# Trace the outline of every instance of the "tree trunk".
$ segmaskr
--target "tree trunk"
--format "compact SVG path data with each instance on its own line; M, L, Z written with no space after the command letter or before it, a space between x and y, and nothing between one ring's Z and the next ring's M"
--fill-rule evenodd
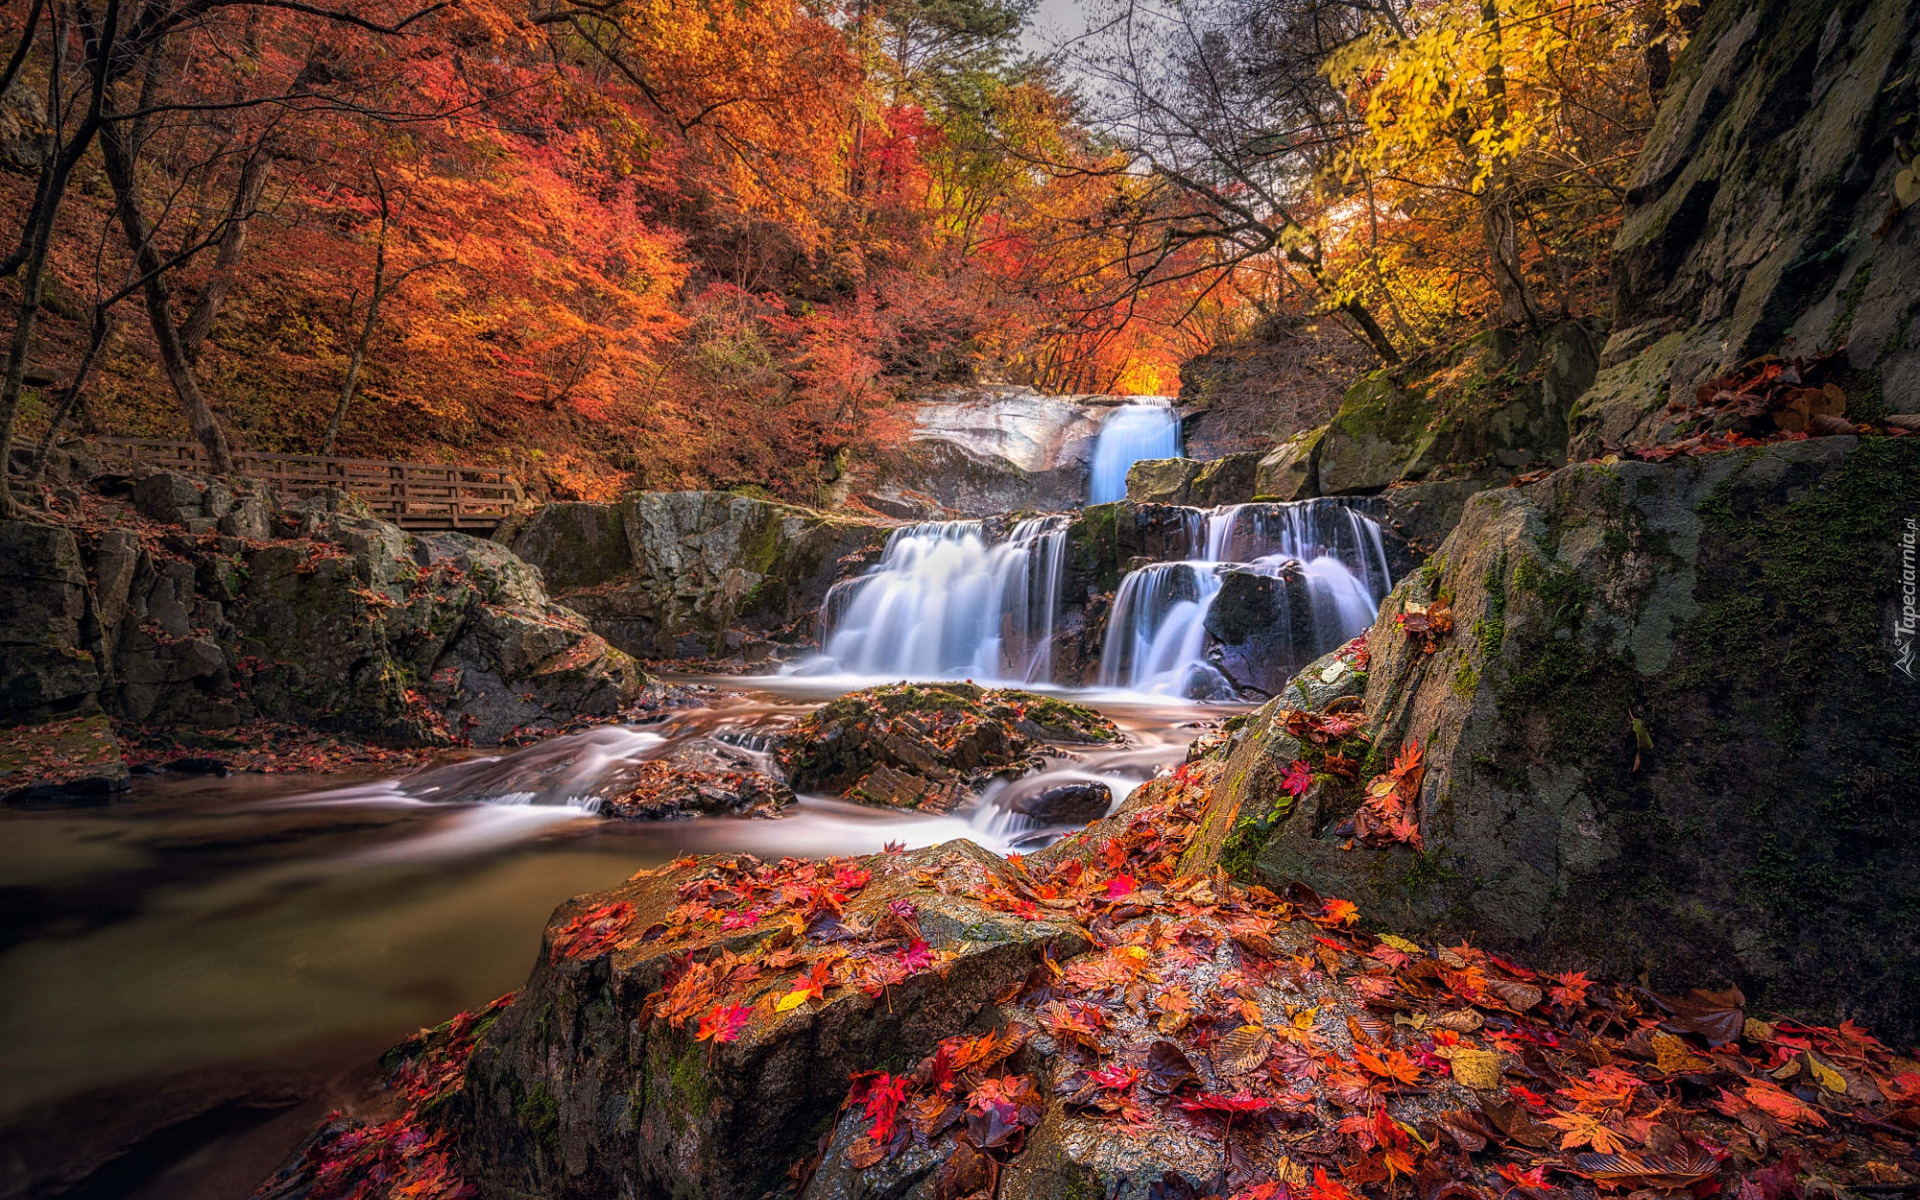
M88 346L53 412L46 432L26 473L26 481L36 485L42 478L54 442L75 408L94 365L110 331L107 309L103 306L96 306Z
M258 204L272 170L273 160L264 149L258 149L246 162L242 169L218 248L212 277L192 308L181 330L182 347L190 364L197 364L200 351L237 273L237 265L246 243L249 220Z
M194 378L190 356L173 321L171 301L164 270L149 227L139 207L132 158L123 129L109 120L100 134L107 174L115 193L117 213L142 278L142 294L165 374L181 403L193 435L208 452L212 472L222 475L236 474L228 439Z
M376 268L368 307L361 330L355 342L335 408L327 428L320 454L332 455L340 428L356 389L357 383L376 324L379 307L386 291L386 249L384 230L376 250Z
M1536 325L1537 315L1528 292L1520 262L1515 205L1507 156L1497 149L1487 167L1488 175L1479 195L1483 240L1500 306L1500 322L1505 325ZM1492 125L1497 138L1503 134L1508 114L1507 91L1501 54L1502 20L1498 0L1482 0L1481 12L1490 40L1490 64L1487 71L1486 88Z

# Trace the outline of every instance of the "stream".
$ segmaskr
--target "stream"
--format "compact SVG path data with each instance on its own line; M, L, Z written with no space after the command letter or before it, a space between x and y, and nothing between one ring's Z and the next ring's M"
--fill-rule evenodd
M856 682L792 677L690 680L709 700L648 727L599 727L508 753L476 754L405 777L140 778L129 800L103 807L0 813L0 1143L27 1147L48 1126L84 1151L85 1133L202 1114L75 1195L242 1196L289 1152L334 1099L370 1082L370 1062L404 1036L523 984L554 905L685 853L743 851L766 857L869 853L895 841L914 848L964 836L999 850L1058 836L1007 812L992 788L970 812L935 818L807 796L779 819L705 818L652 823L607 820L592 812L591 781L621 761L661 754L681 738L714 736L748 747ZM1241 708L1116 693L1078 692L1129 734L1125 748L1079 748L1013 788L1089 779L1107 783L1117 798L1181 757L1200 725Z

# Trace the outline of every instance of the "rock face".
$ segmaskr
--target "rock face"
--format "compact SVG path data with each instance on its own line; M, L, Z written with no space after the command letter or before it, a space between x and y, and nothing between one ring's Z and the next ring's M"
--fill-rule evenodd
M614 890L570 901L551 920L538 964L525 991L485 1034L469 1065L460 1118L464 1167L488 1197L696 1196L749 1200L774 1190L831 1126L852 1073L878 1063L911 1064L972 1021L1048 956L1064 960L1087 944L1068 921L1024 920L975 899L1016 887L1008 864L968 842L953 842L904 855L772 868L741 857L642 874ZM686 922L688 904L710 911L756 908L794 912L801 925L847 936L796 940L790 924L769 914L729 933L716 922ZM788 994L816 970L834 985L828 998L747 1009L758 993ZM728 1041L696 1041L696 1023L721 1004L741 1005L741 1021ZM839 895L838 908L811 908L819 889ZM912 941L927 957L910 966L897 966Z
M765 658L780 642L748 640L770 634L797 648L810 641L810 621L849 556L877 554L894 526L836 516L794 506L718 492L635 493L614 504L552 504L496 534L508 547L553 579L560 600L587 617L596 632L628 653L653 657L692 657L748 651Z
M1913 70L1917 16L1912 0L1852 0L1818 7L1781 0L1721 0L1710 5L1677 65L1628 193L1628 210L1613 252L1616 327L1603 352L1601 374L1573 412L1573 457L1594 457L1610 446L1668 440L1666 404L1722 370L1764 353L1808 355L1844 348L1849 416L1869 418L1920 408L1920 340L1912 335L1920 284L1920 218L1890 200L1891 178L1902 168L1897 131L1920 102L1920 78Z
M968 683L899 684L848 693L810 714L786 735L777 759L794 787L801 791L824 791L890 806L945 811L955 806L973 786L997 774L1018 775L1032 768L1041 742L1093 744L1119 741L1120 735L1112 723L1092 710L1016 689L984 689Z
M645 679L630 659L592 634L579 614L549 603L537 572L494 543L458 534L415 536L373 518L341 493L317 495L281 511L266 494L236 495L220 482L162 471L133 482L132 498L143 513L164 524L145 539L128 530L84 531L20 522L0 523L0 538L19 550L1 557L0 593L16 597L0 630L39 629L37 645L8 654L7 715L13 721L94 706L138 723L219 729L263 717L405 744L497 741L518 727L556 726L581 716L610 715L636 700Z
M1920 830L1920 688L1900 665L1915 636L1899 631L1902 542L1920 505L1920 443L1835 437L1662 463L1577 464L1527 487L1480 494L1433 561L1390 596L1372 633L1365 705L1374 737L1367 773L1417 743L1427 764L1417 810L1423 850L1353 848L1338 827L1358 802L1357 788L1317 788L1238 871L1275 882L1297 878L1355 900L1392 928L1474 934L1479 943L1602 971L1648 973L1656 987L1740 985L1756 1003L1788 1011L1856 1014L1900 1040L1920 1032L1920 944L1911 915L1920 899L1920 865L1909 850ZM1278 740L1233 759L1227 804L1262 805L1297 746ZM1454 626L1429 655L1395 623L1410 603L1450 602Z

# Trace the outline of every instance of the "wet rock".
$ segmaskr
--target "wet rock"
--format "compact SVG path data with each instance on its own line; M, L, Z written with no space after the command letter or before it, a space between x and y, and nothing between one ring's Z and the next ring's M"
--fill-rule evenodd
M1417 744L1427 765L1417 804L1422 848L1348 849L1357 788L1328 786L1305 796L1240 873L1274 883L1296 879L1355 900L1395 928L1475 935L1486 946L1611 972L1646 971L1660 989L1737 984L1757 1003L1788 1011L1863 1013L1898 1038L1920 1029L1920 998L1906 985L1920 965L1920 947L1900 913L1920 895L1920 867L1905 850L1920 833L1920 784L1901 765L1920 753L1916 685L1898 668L1899 534L1920 503L1920 444L1837 437L1659 464L1573 465L1534 485L1477 495L1433 562L1394 592L1371 633L1365 709L1373 736L1368 775ZM1395 623L1401 612L1449 596L1454 628L1429 655ZM1270 746L1235 749L1234 771L1276 773L1300 750L1272 733ZM1226 790L1251 799L1265 789L1251 784Z
M702 814L773 816L795 799L788 785L763 770L756 755L714 740L702 738L679 742L669 754L622 769L600 789L602 814L618 819L659 819Z
M1207 461L1193 481L1190 491L1191 503L1203 507L1217 507L1250 502L1255 498L1257 470L1263 455L1251 452L1238 452Z
M1037 752L1042 742L1111 743L1121 736L1111 722L1091 709L1012 689L985 689L965 682L885 686L846 694L809 715L785 737L777 759L796 790L832 792L875 803L945 811L961 800L968 790L996 774L1022 774L1038 765Z
M1075 781L1016 796L1008 807L1012 811L1046 824L1063 825L1081 825L1105 816L1113 801L1111 790L1106 784L1092 781Z
M0 732L0 804L32 805L103 802L127 791L131 776L105 714L97 714Z
M978 899L1013 886L1011 867L970 843L954 842L916 852L818 866L813 877L848 896L832 920L800 918L820 936L795 936L789 923L770 915L728 932L714 922L670 924L689 902L730 909L753 874L792 880L760 902L806 904L801 863L763 869L748 859L710 860L641 875L615 889L569 902L556 912L529 985L474 1051L460 1100L463 1166L492 1195L694 1195L749 1200L780 1186L790 1166L814 1152L848 1090L850 1074L877 1062L910 1063L931 1052L939 1040L969 1026L1048 954L1064 960L1086 944L1070 924L1019 918ZM784 996L817 968L826 982L821 998L786 1006L754 1006L728 1041L696 1041L696 1026L713 1008ZM849 979L894 959L914 929L934 962L869 993ZM678 980L684 993L705 988L703 977L687 982L690 961L725 977L724 990L696 996L691 1017L673 1021L675 997L659 995Z
M547 585L561 592L604 584L633 570L632 550L626 536L624 507L617 504L579 503L550 503L528 513L516 514L494 532L494 539L511 548L518 557L539 567Z

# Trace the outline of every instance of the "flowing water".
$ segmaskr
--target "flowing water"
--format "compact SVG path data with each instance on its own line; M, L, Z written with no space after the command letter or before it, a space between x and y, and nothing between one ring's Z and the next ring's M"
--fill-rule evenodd
M875 852L891 841L918 847L962 836L1000 850L1042 843L1058 833L1015 811L1020 797L1067 782L1104 782L1117 802L1135 785L1180 760L1200 721L1223 714L1178 703L1085 695L1130 734L1125 748L1070 748L1043 773L993 788L973 811L935 818L806 796L781 819L698 818L656 823L605 820L594 813L606 779L686 738L711 737L750 750L836 692L812 679L720 680L708 703L650 726L600 728L508 753L474 755L401 778L252 777L139 780L129 801L94 808L0 812L0 1146L51 1139L81 1147L154 1109L161 1124L210 1106L212 1125L160 1140L146 1167L85 1195L243 1196L316 1122L358 1068L410 1032L521 985L535 958L541 929L555 904L685 853L740 851L767 857Z
M1092 457L1089 487L1089 504L1100 504L1126 499L1128 470L1136 461L1178 457L1181 453L1180 421L1171 404L1142 402L1122 406L1109 415L1102 424Z

